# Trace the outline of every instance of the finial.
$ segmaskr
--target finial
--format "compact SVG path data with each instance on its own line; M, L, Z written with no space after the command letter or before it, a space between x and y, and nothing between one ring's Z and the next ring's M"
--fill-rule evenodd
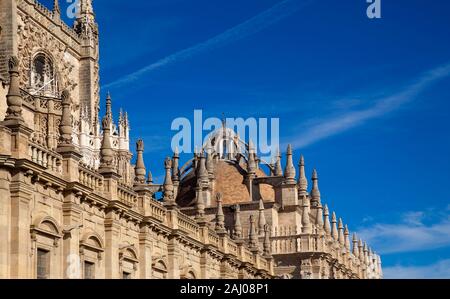
M54 0L53 3L53 12L54 14L59 16L60 15L60 11L59 0Z
M310 219L310 207L309 200L305 195L303 198L303 202L302 221L302 232L305 233L312 233L312 227Z
M112 123L112 101L110 93L108 91L106 101L106 114L110 119Z
M217 209L216 218L216 224L215 228L216 232L221 233L227 232L225 230L225 225L224 221L225 219L223 211L222 202L222 195L221 193L217 193L216 196Z
M316 222L316 226L321 232L324 227L323 213L323 209L321 204L320 203L317 207Z
M146 178L146 170L143 156L144 148L144 141L140 138L136 143L136 147L137 157L135 169L135 182L139 184L145 184Z
M258 237L255 230L255 220L253 215L250 215L249 220L249 247L252 248L258 247Z
M164 194L163 198L164 202L168 203L172 203L175 201L174 194L174 189L173 182L171 178L171 175L172 161L170 157L166 157L165 162L164 160L165 174L165 178L163 186Z
M208 173L210 178L213 179L214 177L214 166L213 151L211 147L209 146L207 150L206 167Z
M305 165L304 156L302 155L300 159L299 166L299 177L298 184L299 196L303 196L309 194L307 193L308 185L308 181L305 174Z
M361 239L360 238L358 242L359 254L359 258L361 262L364 262L364 251L363 244Z
M259 235L261 235L262 236L264 232L264 228L266 224L265 214L264 212L265 210L264 203L263 199L260 199L259 204L259 218L258 223Z
M345 240L343 239L345 238L344 235L344 228L342 218L339 218L338 227L338 242L342 245L344 245Z
M331 228L329 216L329 210L327 205L325 205L324 210L324 216L325 220L324 227L324 231L325 231L327 235L331 233Z
M256 172L256 166L255 155L256 155L254 146L252 141L250 140L249 144L248 159L247 171L249 176L253 178L255 176Z
M24 121L22 114L22 107L23 99L20 92L19 66L20 63L18 58L15 56L11 56L8 62L9 69L10 83L7 96L7 106L8 106L6 114L5 121L20 122Z
M198 180L202 181L204 183L209 183L209 175L206 168L206 160L204 154L205 153L201 153L200 156L198 178Z
M331 232L333 239L337 241L338 240L338 236L337 221L335 212L333 212L332 215L332 225Z
M234 220L233 237L234 239L238 239L242 238L242 227L240 219L240 207L239 205L235 205L234 208L235 213L234 214Z
M105 115L105 116L102 121L103 134L103 138L100 153L101 159L100 164L100 168L105 171L111 171L113 167L114 153L114 152L111 145L110 136L111 132L110 131L111 120L108 115Z
M60 138L59 139L59 146L63 145L66 146L72 144L72 132L73 130L72 125L71 108L71 104L70 93L66 90L64 90L61 95L62 115L59 127Z
M277 154L275 168L275 176L283 176L283 173L281 163L281 154L279 149L278 148Z
M321 201L321 196L318 184L318 174L316 169L314 169L313 172L312 176L312 180L313 186L311 192L311 200L313 205L316 205L320 203Z
M293 183L294 185L295 181L296 171L293 162L293 155L292 148L291 144L289 144L287 149L286 160L285 174L284 175L287 183Z
M174 151L173 157L172 174L172 180L175 182L179 182L180 178L179 159L179 151L177 146Z
M344 245L348 252L350 249L350 245L349 232L348 225L345 225L344 232L345 239L344 241Z
M355 257L358 257L359 255L358 245L358 241L356 233L355 234L354 232L352 241L353 245L352 252Z

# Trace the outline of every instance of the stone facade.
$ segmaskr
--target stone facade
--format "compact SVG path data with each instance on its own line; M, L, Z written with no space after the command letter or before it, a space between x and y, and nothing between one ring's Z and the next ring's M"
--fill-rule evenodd
M225 127L211 136L231 136L236 145L235 155L224 155L213 139L194 158L180 167L179 154L175 154L164 162L166 172L164 184L153 184L150 172L145 169L143 140L138 140L136 147L137 157L133 165L130 149L129 122L127 113L121 112L117 124L112 113L112 97L107 95L105 115L100 119L98 31L91 0L80 0L80 15L71 28L61 20L58 0L54 1L53 11L34 0L0 0L0 150L0 274L0 278L273 278L381 278L381 259L356 237L350 242L348 229L333 216L330 224L328 209L322 206L315 173L311 192L306 192L303 162L297 181L290 148L284 174L279 160L275 165L265 164L253 153L251 145L237 139L233 132ZM164 194L161 200L156 199L159 193ZM265 165L271 173L266 176Z

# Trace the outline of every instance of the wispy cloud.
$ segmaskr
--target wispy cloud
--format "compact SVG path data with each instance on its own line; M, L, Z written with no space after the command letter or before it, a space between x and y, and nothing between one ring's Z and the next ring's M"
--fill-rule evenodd
M111 89L131 82L137 80L146 74L157 69L167 66L194 56L226 45L244 38L251 35L259 32L273 24L291 15L313 0L284 0L265 11L253 17L246 21L227 30L208 40L170 55L146 66L139 70L103 86L104 89Z
M384 255L396 253L424 251L442 248L450 247L450 213L444 209L441 213L433 210L422 212L410 212L403 214L399 223L377 223L371 226L360 229L358 233L361 237L368 241L377 251ZM423 223L429 218L431 223Z
M450 259L445 259L429 265L419 266L406 266L398 265L390 267L383 268L384 278L391 279L437 279L450 278Z
M379 99L369 108L342 113L340 115L327 118L320 119L311 123L303 130L301 134L295 137L292 143L293 147L298 148L307 146L331 136L333 136L363 124L367 121L387 114L397 109L411 101L430 85L450 75L450 63L427 72L419 78L412 84L408 86L402 91Z

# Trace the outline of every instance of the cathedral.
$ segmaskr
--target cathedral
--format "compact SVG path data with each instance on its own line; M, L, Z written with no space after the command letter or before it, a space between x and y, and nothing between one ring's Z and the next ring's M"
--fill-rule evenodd
M100 116L99 57L99 33L91 0L80 0L79 11L72 27L62 21L59 0L49 9L35 0L0 0L0 278L5 279L222 279L382 279L381 259L365 242L350 232L348 226L322 201L318 173L315 169L310 180L306 177L304 157L298 157L296 167L291 146L287 148L283 165L281 153L273 163L266 163L258 156L252 143L241 139L225 122L188 161L180 161L179 152L172 153L159 165L165 169L165 179L161 185L154 181L144 162L144 140L137 141L134 158L130 148L130 116L123 111L115 120L110 94L106 99L106 112Z

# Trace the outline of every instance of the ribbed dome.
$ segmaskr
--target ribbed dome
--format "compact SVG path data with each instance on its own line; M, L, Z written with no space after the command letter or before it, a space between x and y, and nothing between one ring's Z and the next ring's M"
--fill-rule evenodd
M212 195L213 195L219 192L223 194L223 204L227 205L247 202L251 202L249 191L245 183L246 169L245 171L246 165L240 165L235 161L220 160L215 163L214 169L215 183ZM194 172L192 171L186 175L180 183L180 187L176 202L181 206L191 206L195 204L195 196L196 178ZM268 185L260 185L260 193L263 200L268 201L274 200L274 191L272 187ZM266 174L260 168L256 172L257 177L266 177ZM215 205L214 200L212 204Z

